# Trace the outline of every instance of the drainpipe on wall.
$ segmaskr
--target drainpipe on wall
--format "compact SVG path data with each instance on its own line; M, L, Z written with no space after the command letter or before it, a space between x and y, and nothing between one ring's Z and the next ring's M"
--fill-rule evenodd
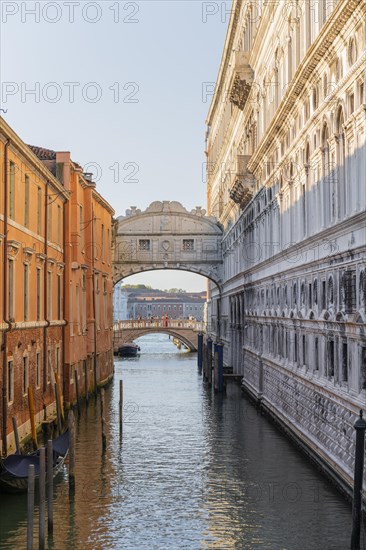
M45 206L44 210L45 214L45 227L44 250L44 254L45 258L44 262L44 318L45 324L43 330L43 394L45 394L47 389L47 329L50 325L50 321L47 317L48 290L47 285L47 275L48 271L47 267L48 261L48 196L49 182L47 179L46 185L45 202Z
M94 210L92 205L92 290L93 306L94 328L94 360L93 364L94 370L94 386L95 396L97 396L97 345L96 341L97 335L96 310L95 284L95 278L94 255L94 232L95 234L94 227L95 220L94 217Z
M63 210L63 257L65 268L64 266L63 277L63 314L62 337L62 363L61 367L62 371L62 387L63 399L65 399L66 392L65 371L65 350L66 344L65 340L66 332L66 327L68 323L66 316L66 291L67 287L66 266L66 201L64 201Z
M10 143L10 139L7 139L4 148L4 198L3 202L4 206L4 229L3 252L3 320L8 326L3 332L2 350L3 354L2 405L2 440L3 454L7 455L7 370L7 334L11 329L11 323L7 316L8 310L7 306L8 282L8 263L7 258L8 222L7 224L8 217L7 213L8 207L8 148Z

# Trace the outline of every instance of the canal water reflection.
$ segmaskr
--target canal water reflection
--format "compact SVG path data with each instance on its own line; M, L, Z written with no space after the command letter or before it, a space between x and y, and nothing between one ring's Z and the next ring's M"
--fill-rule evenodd
M343 550L349 547L351 520L351 508L305 459L240 393L236 386L232 386L224 399L214 396L204 387L196 365L196 355L177 350L166 335L150 335L140 339L141 353L140 358L115 360L115 382L106 390L107 452L102 457L99 404L92 399L88 408L83 408L77 432L76 494L74 500L69 500L67 475L66 471L59 477L55 487L55 516L54 543L47 546L57 550L84 549L222 549ZM1 495L0 549L25 549L26 533L26 497ZM118 389L121 376L124 381L124 412L123 435L120 439L118 420Z

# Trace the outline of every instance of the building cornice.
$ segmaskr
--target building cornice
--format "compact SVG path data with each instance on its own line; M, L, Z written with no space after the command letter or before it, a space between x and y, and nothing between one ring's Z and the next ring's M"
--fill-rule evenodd
M112 217L115 215L115 212L112 206L97 192L95 188L92 190L93 198L94 200L102 206L110 213Z
M291 83L276 112L276 113L251 159L248 167L254 174L259 167L268 150L272 145L274 140L278 134L278 131L283 127L283 123L287 118L299 97L308 83L309 79L319 62L326 54L337 36L341 31L347 21L352 15L362 0L344 0L336 5L330 17L322 28L318 36L308 50L304 59L299 66Z
M216 85L212 101L209 110L206 122L209 127L210 125L222 96L224 83L227 75L227 69L229 65L230 58L232 51L241 9L243 4L243 0L233 0L233 4L228 28L226 36L223 54L221 61Z

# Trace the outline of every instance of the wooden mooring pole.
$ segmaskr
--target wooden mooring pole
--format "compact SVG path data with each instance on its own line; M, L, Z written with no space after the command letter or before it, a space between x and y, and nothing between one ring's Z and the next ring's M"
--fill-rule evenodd
M363 481L364 464L365 438L366 423L363 417L363 411L360 409L360 414L354 425L356 432L355 459L354 480L353 508L352 509L352 525L351 550L360 550L360 539L361 525L362 503Z
M197 364L199 369L202 369L203 359L203 335L204 334L200 333L198 335L198 347L197 360Z
M46 468L47 476L47 489L48 511L48 532L49 538L53 533L53 445L52 440L48 440L47 445L47 470Z
M59 405L62 423L63 425L65 421L64 407L63 404L63 400L62 396L60 380L59 376L57 372L55 372L55 380L57 385L59 401Z
M34 519L34 503L35 481L35 465L29 465L28 470L28 483L27 506L27 550L33 550L33 541Z
M120 429L122 429L123 419L123 380L120 380L119 387L119 423Z
M101 388L100 395L101 409L101 420L102 440L102 451L104 452L106 448L106 442L105 421L104 413L105 407L105 395L104 388Z
M69 443L69 490L70 494L73 494L75 490L75 426L74 415L71 409L68 414Z
M35 423L35 413L34 400L33 389L30 387L28 387L28 399L30 418L31 426L31 430L33 446L34 450L37 450L38 445L37 440L36 428Z
M74 371L75 389L76 393L76 397L78 413L80 416L80 403L79 388L78 377L78 373L76 369Z
M45 544L45 514L46 478L46 468L45 453L45 449L43 446L40 450L39 459L40 459L39 466L40 466L39 473L39 550L44 550Z
M20 447L19 436L17 426L17 422L15 416L12 416L12 422L14 434L16 449L17 454L21 454Z
M56 382L54 385L55 396L56 398L56 406L57 420L57 424L58 434L61 435L62 431L62 424L61 409L59 392L58 387Z

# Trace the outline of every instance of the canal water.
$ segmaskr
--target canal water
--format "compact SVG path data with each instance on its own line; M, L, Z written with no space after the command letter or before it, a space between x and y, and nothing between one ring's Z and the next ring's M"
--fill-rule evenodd
M74 499L69 499L67 469L57 478L54 495L54 540L47 546L57 550L194 549L344 550L350 547L351 508L335 490L267 419L260 415L233 384L224 398L213 396L203 384L196 365L196 355L177 349L166 335L149 335L139 340L142 352L139 358L115 360L115 382L106 390L107 452L102 456L99 404L92 399L88 407L83 408L77 430L76 493ZM26 496L0 495L0 550L26 548ZM119 431L118 414L118 390L121 377L124 382L124 417L122 438Z

